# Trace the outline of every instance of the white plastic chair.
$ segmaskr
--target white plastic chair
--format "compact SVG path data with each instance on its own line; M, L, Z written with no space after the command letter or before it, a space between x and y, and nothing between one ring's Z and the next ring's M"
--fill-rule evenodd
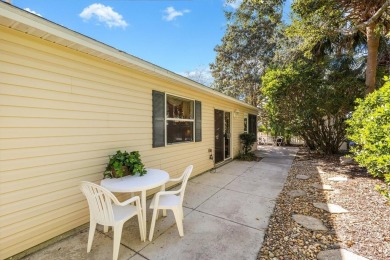
M114 234L113 245L113 259L116 260L118 257L119 249L123 226L124 223L131 218L136 215L138 216L138 220L140 232L141 241L145 241L141 209L139 196L133 197L123 202L119 202L117 198L108 190L96 184L90 182L82 181L80 187L81 190L86 197L88 202L90 214L90 227L89 232L87 252L90 253L96 227L97 223L103 225L106 233L108 226L112 226ZM136 202L135 206L129 204L134 202Z
M169 181L181 181L182 179L182 184L180 189L176 191L161 191L155 194L152 200L150 205L150 209L153 209L153 214L151 223L151 227L149 235L149 240L152 241L155 225L156 220L159 210L162 209L164 211L168 209L172 210L174 215L180 236L184 236L183 225L183 220L184 216L183 211L183 205L182 207L183 202L185 189L189 178L191 174L193 169L193 165L189 165L185 170L182 176L178 178L174 179L170 179Z

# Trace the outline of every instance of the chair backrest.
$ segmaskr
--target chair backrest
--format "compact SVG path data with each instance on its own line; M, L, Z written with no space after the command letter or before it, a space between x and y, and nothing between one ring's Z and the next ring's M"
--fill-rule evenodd
M190 166L187 166L183 174L183 179L182 184L180 190L180 200L182 204L184 199L184 194L187 183L189 178L191 174L193 169L193 165L188 165Z
M86 181L82 181L80 187L81 190L86 197L88 202L90 213L90 217L95 220L98 224L111 226L115 223L112 205L112 201L117 201L116 197L108 190L96 184Z

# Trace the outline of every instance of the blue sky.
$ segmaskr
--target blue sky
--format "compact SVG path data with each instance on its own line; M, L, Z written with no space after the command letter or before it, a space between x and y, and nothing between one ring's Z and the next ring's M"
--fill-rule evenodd
M207 70L209 64L214 61L216 54L213 49L221 40L226 28L226 21L223 10L233 10L234 6L226 5L225 0L175 0L171 1L159 0L73 0L58 1L36 0L13 0L12 3L22 9L26 9L54 22L116 48L179 74L187 73L198 69Z

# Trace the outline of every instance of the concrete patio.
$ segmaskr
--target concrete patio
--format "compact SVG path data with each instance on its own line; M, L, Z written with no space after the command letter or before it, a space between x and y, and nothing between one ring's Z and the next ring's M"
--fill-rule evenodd
M260 162L248 162L234 161L219 168L214 172L209 172L190 180L186 192L184 202L184 237L180 237L172 213L168 211L168 217L157 219L153 242L141 242L136 218L129 220L124 226L118 259L256 259L263 241L264 234L275 204L275 200L282 189L293 160L298 149L290 147L261 146L256 153L263 158ZM101 228L96 232L91 252L86 252L88 232L88 228L78 233L45 248L23 259L112 259L112 231L103 233ZM148 210L148 230L149 230L152 210Z

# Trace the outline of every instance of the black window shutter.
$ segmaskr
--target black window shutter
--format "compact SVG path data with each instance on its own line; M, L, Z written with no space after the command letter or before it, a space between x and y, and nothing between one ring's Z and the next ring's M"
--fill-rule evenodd
M248 117L248 132L251 133L255 134L256 136L257 132L257 116L252 114L249 114Z
M195 101L195 142L199 142L202 141L202 115L201 102L199 101Z
M155 147L161 147L165 146L165 93L153 90L152 92L153 118L152 116L153 124L153 141L152 146Z

